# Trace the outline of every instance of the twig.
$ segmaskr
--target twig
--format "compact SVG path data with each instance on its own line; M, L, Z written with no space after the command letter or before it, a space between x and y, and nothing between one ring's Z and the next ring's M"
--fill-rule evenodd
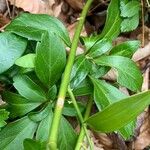
M146 0L148 7L149 8L150 8L150 4L149 0Z
M65 101L66 94L70 80L70 76L74 61L76 53L76 50L78 45L80 34L82 30L87 13L93 0L88 0L84 7L79 21L74 35L71 47L70 52L67 63L62 80L60 87L59 93L55 108L54 113L54 114L50 131L49 138L49 143L48 143L50 150L56 150L57 148L57 144L58 132L61 116L64 105L64 101Z
M16 0L14 0L13 3L13 7L12 14L12 18L14 18L15 14L15 10L16 6L15 8Z
M143 48L145 44L145 33L144 20L144 7L143 0L141 0L141 7L142 11L141 9L142 13L141 15L142 17L142 38L141 47Z
M5 0L6 2L8 12L10 19L12 18L11 15L10 9L9 5L8 0Z

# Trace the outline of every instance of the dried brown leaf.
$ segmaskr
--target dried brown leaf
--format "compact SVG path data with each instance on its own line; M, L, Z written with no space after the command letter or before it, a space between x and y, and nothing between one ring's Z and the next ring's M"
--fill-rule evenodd
M6 25L10 22L10 20L4 16L4 15L0 13L0 30Z
M78 11L82 10L83 6L84 2L83 4L83 0L65 0L74 10Z
M135 141L133 145L134 145L134 149L137 150L142 150L148 146L150 146L150 108L145 114L144 120L142 126L140 128L140 132Z
M7 6L6 5L6 0L0 0L0 12L2 13L6 10Z
M49 4L48 4L45 2L41 0L9 0L11 5L15 5L16 7L21 8L25 11L36 14L44 13L45 14L52 14L52 10L49 9ZM50 4L53 4L53 1L55 4L54 0L52 0Z

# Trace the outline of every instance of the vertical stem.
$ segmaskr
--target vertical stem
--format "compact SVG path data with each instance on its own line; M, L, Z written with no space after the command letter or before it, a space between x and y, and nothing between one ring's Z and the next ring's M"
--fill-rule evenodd
M82 128L81 128L80 132L76 145L75 150L80 150L83 144L83 141L85 136L84 127L86 127L86 124L83 124ZM92 96L91 96L88 102L86 111L84 116L84 120L87 120L90 114L93 102Z
M87 129L85 123L84 125L84 120L81 113L77 103L74 95L71 88L70 87L69 85L68 88L68 92L71 99L76 110L81 124L83 131L85 134L89 143L91 149L92 149L92 145L90 137L89 137Z
M82 30L87 13L93 0L87 0L87 2L84 7L76 29L73 39L71 47L70 52L67 63L62 80L60 87L58 98L56 104L53 118L52 123L52 124L49 137L49 148L52 150L56 150L57 148L57 141L59 125L61 117L62 111L64 104L65 99L68 86L68 85L70 81L70 77L71 71L74 61L76 53L76 50L78 45L80 34Z

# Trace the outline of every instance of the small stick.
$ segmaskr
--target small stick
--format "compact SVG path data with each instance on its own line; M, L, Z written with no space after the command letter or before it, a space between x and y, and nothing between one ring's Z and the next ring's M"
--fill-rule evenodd
M12 18L11 15L10 9L9 5L8 0L5 0L6 2L8 12L10 19Z
M141 5L142 11L141 9L142 13L141 16L142 14L142 38L141 47L143 48L145 44L145 34L144 21L144 7L143 0L141 0Z
M149 0L146 0L148 7L149 8L150 8L150 4Z
M13 7L12 14L12 18L14 18L15 14L15 8L16 0L14 0L13 3Z

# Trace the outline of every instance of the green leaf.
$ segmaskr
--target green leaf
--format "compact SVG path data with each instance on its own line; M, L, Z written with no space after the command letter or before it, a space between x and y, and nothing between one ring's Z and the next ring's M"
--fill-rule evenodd
M0 109L0 128L6 125L7 123L4 121L7 120L9 117L9 112L4 109Z
M25 139L23 143L24 147L24 150L46 150L46 143L38 141L36 141L32 139Z
M109 105L119 100L127 97L126 95L113 86L109 84L104 81L98 79L92 78L90 77L92 82L94 86L94 100L99 110L102 110Z
M104 56L100 57L94 60L96 64L104 66L108 66L112 67L116 69L118 73L117 80L117 82L131 90L134 91L140 90L142 83L142 75L140 71L134 62L128 58L120 56Z
M91 65L90 64L90 63L86 58L84 55L79 55L75 61L74 65L73 66L71 74L71 78L70 81L71 79L70 85L72 89L76 88L86 77L90 70Z
M68 121L63 117L62 116L59 130L58 142L58 146L59 150L74 150L77 138L77 135L72 127Z
M36 140L40 140L42 142L48 141L49 133L52 121L53 115L52 109L49 109L49 113L46 117L46 118L43 119L39 124L36 134Z
M126 140L129 140L131 137L132 136L134 135L136 125L136 121L133 121L123 127L118 130L120 131L118 131L121 136Z
M42 120L48 116L49 112L49 111L51 108L51 104L46 104L46 106L41 109L41 110L37 112L38 111L34 112L30 112L28 115L28 116L32 121L37 122L41 121Z
M125 5L122 7L121 8L121 16L124 17L132 17L138 13L140 9L140 2L138 1L131 1L129 2Z
M93 58L101 55L105 53L111 49L112 47L112 42L105 39L101 39L103 40L100 40L94 44L88 52L87 56L92 57L93 57Z
M8 104L7 109L10 113L10 118L14 118L23 116L29 112L33 110L40 105L41 105L41 102L37 101L38 102L34 101L33 101L29 99L29 100L24 98L17 94L11 92L5 91L2 93L2 97L3 101L4 101Z
M120 15L120 0L111 0L107 10L107 15L105 24L104 29L103 29L101 34L99 35L87 37L81 37L81 41L85 46L87 50L87 51L95 44L101 39L103 39L103 38L108 40L111 41L117 37L120 33L121 32L120 27L122 20L121 16Z
M96 65L98 64L92 63L92 67L90 71L90 76L94 77L95 78L99 78L105 75L110 69L110 67L100 66Z
M97 36L92 36L92 35L88 37L85 37L81 36L80 38L80 42L85 46L86 50L86 52L94 45L97 39Z
M65 102L63 110L63 115L68 116L73 116L71 117L75 116L78 116L76 109L74 107L73 103L70 101L66 101L68 102ZM84 109L85 111L85 107L81 102L77 102L79 108L81 113L83 113Z
M14 65L15 61L23 54L25 50L27 45L27 41L24 39L20 37L15 35L8 32L3 32L5 33L0 33L0 74L4 72L10 68L10 67Z
M104 81L96 79L90 77L92 82L93 82L94 86L94 100L99 110L100 111L104 109L111 104L124 98L125 98L129 97L123 93L119 90L113 86L109 84ZM136 123L132 122L127 125L123 127L118 131L122 136L125 140L126 139L130 138L131 135L133 135L135 124Z
M89 81L85 78L74 90L73 88L73 92L75 96L82 96L91 94L93 90L92 86Z
M112 48L110 52L110 55L115 55L127 57L131 58L136 51L140 46L140 42L135 40L136 41L127 41L120 44Z
M37 127L37 124L32 121L27 117L25 117L23 118L18 120L14 122L8 124L4 129L0 131L0 142L1 140L0 149L3 150L21 150L25 149L23 147L23 140L27 138L31 138L33 137Z
M48 100L55 100L55 99L57 96L57 89L56 85L52 86L48 91L47 96Z
M59 130L58 142L58 146L59 150L74 150L74 147L76 143L76 140L77 136L74 130L68 121L63 117L61 119ZM48 141L48 136L50 135L48 135L52 121L53 113L50 109L50 112L48 116L40 122L36 135L36 140L40 140L42 142ZM48 134L45 134L46 133Z
M98 39L105 38L111 40L112 40L117 37L120 33L120 25L122 20L120 16L120 0L111 0L110 4L109 5L107 10L107 14L105 26L102 32L98 37Z
M45 34L42 36L42 40L40 44L39 42L36 49L37 51L37 52L35 60L35 71L37 75L42 82L49 87L52 87L60 78L63 72L66 62L66 52L63 44L57 36L51 33L52 34Z
M138 27L139 21L139 14L137 14L132 17L124 19L121 24L121 32L127 32L132 31Z
M88 118L87 123L90 127L97 131L104 132L111 132L117 130L126 125L137 117L150 103L150 91L149 91L138 94L137 94L114 103L110 105L103 110Z
M38 14L22 13L22 14L11 22L6 28L7 31L10 31L21 36L30 39L28 40L33 40L40 41L41 39L42 34L46 32L51 32L57 34L69 47L70 45L70 41L68 33L66 29L62 23L57 19L54 17L44 14Z
M35 66L34 62L35 60L35 54L29 54L25 55L19 58L15 61L15 64L21 67L26 68L34 68Z
M44 91L39 87L41 86L39 86L31 80L28 76L24 75L19 75L17 76L16 76L13 78L14 82L13 84L15 88L16 88L20 95L21 95L27 99L31 100L29 101L38 102L45 102L46 100L46 95Z

